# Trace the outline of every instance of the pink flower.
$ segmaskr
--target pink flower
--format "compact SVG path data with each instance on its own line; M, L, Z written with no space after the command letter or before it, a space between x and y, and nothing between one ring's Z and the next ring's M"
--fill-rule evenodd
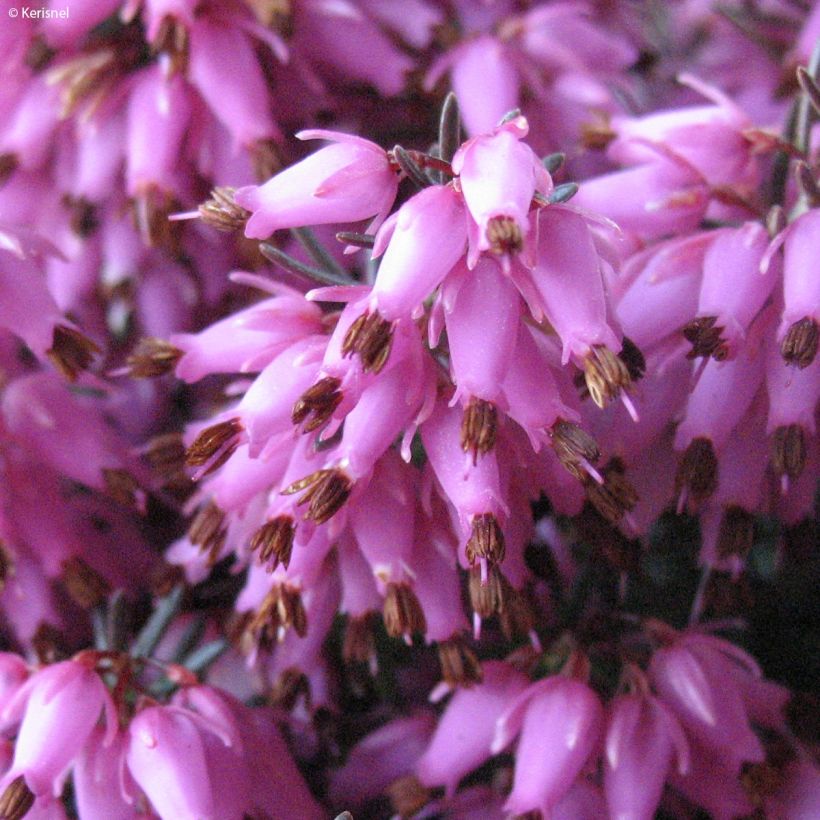
M133 788L133 781L125 769L125 754L128 735L119 731L109 746L105 746L102 730L97 726L76 761L73 770L73 784L79 815L86 820L132 820L141 816L133 805L129 805L128 797Z
M585 683L563 676L555 676L533 683L513 701L497 721L492 751L496 753L502 750L520 733L517 749L513 787L504 807L506 811L518 814L539 810L548 816L553 808L568 792L599 742L604 720L603 708L597 696Z
M428 746L416 765L416 773L423 784L430 787L444 786L447 797L452 798L461 779L488 759L493 753L491 748L497 721L514 700L527 686L527 677L508 664L498 661L487 661L482 665L483 682L471 688L457 690L450 700L438 723Z
M381 147L365 139L339 132L308 129L296 135L301 139L325 139L333 143L279 173L263 185L240 188L235 195L236 203L252 212L244 232L249 238L266 239L275 231L283 228L343 222L357 222L367 218L375 218L369 229L374 230L385 218L396 196L398 176L391 167L387 154Z
M34 795L44 795L56 788L59 780L91 735L103 712L107 729L104 744L110 744L117 729L118 721L113 701L98 674L83 663L71 660L43 668L29 678L3 710L3 721L22 720L16 742L14 759L9 779L22 774Z

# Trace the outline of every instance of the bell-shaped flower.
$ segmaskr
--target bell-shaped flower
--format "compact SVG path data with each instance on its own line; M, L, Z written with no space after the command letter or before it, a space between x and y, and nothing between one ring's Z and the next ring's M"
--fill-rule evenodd
M497 721L492 751L496 753L505 748L517 735L521 735L517 746L513 786L504 810L518 815L537 810L549 817L553 807L567 794L599 742L604 722L604 711L598 696L583 682L558 674L532 684L513 701Z
M606 798L611 816L620 820L652 820L659 804L668 772L674 758L682 775L688 772L688 744L682 728L670 710L650 694L636 693L617 696L611 704L605 747L605 770L604 781Z
M456 691L445 708L427 748L416 765L416 773L423 784L429 787L444 786L447 797L453 796L461 779L492 756L491 748L497 721L518 696L527 688L528 678L509 664L499 661L487 661L482 666L483 682L473 687Z
M23 684L3 711L3 722L21 720L16 742L14 759L9 777L23 775L28 786L35 795L45 795L55 788L58 781L86 743L104 712L107 732L103 744L110 744L118 725L114 703L98 674L82 662L71 660L45 667L34 674Z
M344 222L357 222L370 218L375 218L369 229L374 230L385 218L395 199L399 177L391 166L387 153L379 146L360 137L332 131L308 130L296 134L299 139L325 139L332 143L287 168L262 185L240 188L235 195L235 202L252 213L244 232L249 238L266 239L275 231L284 228Z
M520 116L495 128L492 133L472 138L461 146L452 159L453 171L457 174L471 220L471 244L469 264L473 268L481 251L491 251L498 255L522 251L525 236L529 230L528 216L534 194L547 195L552 187L552 181L544 166L529 146L522 142L529 129L526 119Z

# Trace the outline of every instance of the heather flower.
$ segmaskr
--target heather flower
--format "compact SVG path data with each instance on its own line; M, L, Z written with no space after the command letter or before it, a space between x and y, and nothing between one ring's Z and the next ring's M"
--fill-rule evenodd
M267 239L273 232L282 228L342 222L356 222L373 217L370 229L375 229L384 220L396 196L398 176L391 166L387 153L376 144L358 137L338 132L308 129L296 135L301 139L325 139L333 143L282 171L263 185L240 188L235 194L236 203L252 213L245 230L246 237Z
M103 712L107 729L104 744L110 744L117 729L117 718L113 702L104 685L95 671L80 661L70 660L41 669L27 680L3 710L3 721L20 721L12 767L6 778L11 779L22 774L34 795L43 795L55 790L59 779L90 737Z
M516 761L512 791L504 806L506 811L521 814L538 809L548 816L552 809L567 793L599 742L604 720L603 708L596 694L584 682L561 676L554 676L532 684L517 696L498 719L492 747L492 752L500 752L520 733L520 739L516 748Z

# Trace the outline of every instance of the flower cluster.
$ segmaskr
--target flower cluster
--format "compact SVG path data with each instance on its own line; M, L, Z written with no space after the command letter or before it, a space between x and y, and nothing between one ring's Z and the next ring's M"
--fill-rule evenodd
M28 15L0 1L0 562L0 818L230 818L409 817L488 818L816 817L820 812L816 587L820 291L815 261L820 245L820 11L805 0L649 3L555 0L77 0L67 15Z

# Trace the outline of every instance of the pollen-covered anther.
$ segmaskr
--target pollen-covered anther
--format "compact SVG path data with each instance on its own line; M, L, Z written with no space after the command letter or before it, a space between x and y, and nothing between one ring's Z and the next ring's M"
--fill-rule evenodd
M342 401L343 395L340 390L341 382L339 378L327 376L321 379L305 391L302 395L294 404L292 412L292 422L297 425L304 423L303 431L307 433L317 430L327 422Z
M211 473L227 461L239 445L239 437L243 430L242 425L238 417L213 425L200 432L194 441L187 449L185 459L186 465L190 467L207 467L203 475Z
M307 633L308 622L300 591L295 587L285 584L277 584L267 594L259 607L252 615L248 622L246 629L256 643L265 648L271 648L275 643L283 639L288 628L293 628L299 637L304 637Z
M122 506L133 510L144 511L145 494L135 477L125 469L115 468L103 468L102 473L107 495Z
M377 312L366 312L357 318L349 327L342 343L342 354L347 357L357 353L360 358L364 371L380 372L387 362L392 346L393 335L391 323L382 318Z
M602 473L605 483L600 484L588 477L583 481L587 497L594 508L608 521L613 524L619 523L623 516L634 508L639 499L636 491L625 475L623 465L613 460Z
M170 193L161 189L155 185L151 185L139 192L132 202L132 214L135 226L147 246L163 248L174 254L178 251L181 236L181 223L168 218L172 213L179 210L179 205Z
M591 352L584 361L584 371L587 388L595 404L602 408L610 401L618 396L622 390L628 389L632 382L629 369L623 360L604 345L593 345Z
M330 518L338 512L347 500L352 490L353 482L344 472L338 469L322 469L290 485L280 492L284 495L289 495L304 491L298 502L298 506L309 505L304 518L320 524L327 522Z
M723 512L718 532L717 547L718 556L722 559L734 556L744 559L748 556L754 543L754 516L738 505L728 505Z
M65 325L59 324L54 327L52 339L52 345L46 352L47 357L63 376L71 381L75 380L80 372L87 369L91 363L95 355L100 353L99 346L79 331Z
M469 688L483 680L481 665L477 657L462 635L456 634L450 638L438 643L438 654L442 672L442 679L451 687L459 686L465 688Z
M156 436L150 439L144 453L146 459L152 470L161 480L167 481L178 478L184 467L186 450L181 433L173 432Z
M498 255L521 252L523 246L523 236L519 224L514 218L507 216L497 216L489 219L486 228L486 237L492 252Z
M403 818L408 818L417 814L430 800L430 793L418 779L415 775L410 774L393 781L385 790L396 816Z
M490 566L486 578L482 578L481 567L474 567L470 569L468 577L468 590L472 610L478 617L485 619L503 611L505 600L505 591L509 586L497 566Z
M34 804L35 796L27 784L23 775L19 775L9 784L0 796L0 819L5 820L21 820L27 814Z
M202 552L209 552L213 557L219 553L226 537L225 514L213 501L209 501L199 509L191 522L187 534L189 540L194 546L198 546Z
M711 357L718 361L725 360L729 352L725 341L722 336L724 330L724 326L716 326L717 317L713 316L694 318L683 327L682 332L685 339L692 345L692 349L687 353L687 358L692 359L700 357Z
M223 187L215 187L211 192L211 198L198 206L198 211L203 222L208 226L224 232L232 232L244 229L245 224L252 214L237 204L234 198L235 188L225 186Z
M376 656L376 648L374 628L374 613L367 613L358 617L349 617L346 623L342 648L342 657L346 664L363 663L371 664Z
M136 347L126 360L129 375L135 378L155 378L166 374L172 371L183 354L183 352L165 340L154 337L144 337L138 342Z
M712 443L708 438L698 437L692 440L683 455L679 464L675 481L675 491L678 496L685 490L688 498L697 503L704 501L710 497L717 488L718 480L718 460Z
M786 363L805 370L815 359L818 351L818 344L820 340L820 330L816 321L809 317L805 317L790 326L781 344L781 354Z
M483 513L473 517L471 523L472 531L466 545L466 554L468 561L472 564L478 559L485 559L494 565L503 561L505 550L505 542L503 532L495 515L491 513Z
M103 602L110 591L109 585L105 579L79 556L74 556L62 562L62 573L61 580L70 597L83 609L89 610Z
M771 443L771 462L776 475L785 476L794 481L801 475L806 463L807 453L806 435L802 426L798 424L779 426L775 431Z
M639 381L644 376L646 369L646 360L640 348L628 337L624 336L622 340L622 348L618 355L625 365L629 373L632 383Z
M490 402L476 398L472 398L464 409L460 434L460 442L462 450L472 454L473 464L477 463L478 457L485 454L493 449L496 443L498 422L498 415L496 406Z
M418 599L411 587L405 583L390 582L387 586L383 607L383 617L386 631L390 637L411 636L415 634L425 634L427 626L425 615Z
M261 562L267 566L268 571L272 572L280 563L287 569L291 556L294 542L295 526L293 518L288 515L281 515L265 522L252 536L249 545L251 551L258 553Z
M292 711L301 697L309 710L311 697L309 680L306 674L296 667L288 667L278 677L271 687L268 697L268 701L271 706L282 708L286 711Z
M588 474L599 481L600 477L593 466L600 456L600 452L594 439L580 427L574 423L559 419L551 428L550 433L553 448L559 460L572 475L583 481Z

